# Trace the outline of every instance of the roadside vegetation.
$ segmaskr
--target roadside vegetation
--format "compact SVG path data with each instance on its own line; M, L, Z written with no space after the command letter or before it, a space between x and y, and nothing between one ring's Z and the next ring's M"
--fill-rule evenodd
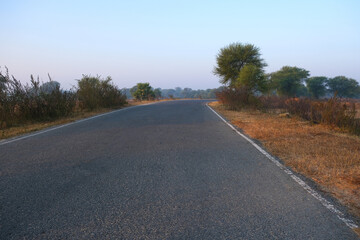
M269 152L281 158L287 166L319 183L323 190L332 194L348 207L355 214L360 217L360 90L360 86L356 80L342 76L331 78L323 76L316 76L310 77L309 71L295 66L284 66L278 71L266 75L263 70L266 64L261 57L259 48L249 44L234 43L221 49L217 57L217 65L214 69L214 74L221 78L220 82L224 84L223 90L217 94L218 101L209 105L222 114L251 137L260 140Z
M84 75L81 79L77 81L77 88L70 90L64 90L60 88L60 84L49 77L49 81L44 83L40 83L39 78L36 79L32 76L29 84L24 85L13 76L10 77L7 68L5 73L0 72L0 130L19 125L37 122L53 121L65 117L71 116L79 112L97 110L103 108L118 108L126 105L126 97L116 86L111 83L111 78L103 79L99 76L95 77Z
M121 89L112 82L112 78L109 76L105 78L98 76L83 75L81 79L76 80L76 86L69 90L65 90L60 87L60 83L51 79L50 74L48 82L40 82L39 78L35 78L31 75L29 83L25 84L10 74L6 66L4 71L0 71L0 139L12 137L17 135L39 130L48 127L74 121L124 107L149 103L155 101L164 101L182 98L215 98L219 89L195 90L189 88L161 89L159 88L153 89L149 83L140 83L129 89L125 88Z
M220 82L225 84L224 90L217 93L217 97L221 103L230 109L237 110L246 108L260 110L265 112L274 111L281 111L289 114L298 116L315 124L319 123L326 124L340 128L356 135L360 135L360 120L357 108L360 102L356 98L360 99L360 88L359 84L356 80L342 76L338 76L333 78L328 78L323 76L317 77L309 77L309 71L298 67L284 66L278 71L269 74L265 74L263 69L266 65L263 59L260 58L259 49L250 44L244 45L240 43L235 43L221 49L217 57L217 66L213 72L221 78Z

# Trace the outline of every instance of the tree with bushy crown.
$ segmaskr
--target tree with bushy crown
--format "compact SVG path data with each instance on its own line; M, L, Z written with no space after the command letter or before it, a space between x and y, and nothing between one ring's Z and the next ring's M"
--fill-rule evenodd
M279 95L290 97L294 97L296 96L298 91L302 86L303 81L309 76L309 71L306 70L301 68L288 66L284 66L278 71L270 74L270 80L273 86L276 90Z
M220 83L228 85L231 87L235 86L241 70L248 64L254 65L260 69L262 69L267 65L261 57L260 49L251 44L233 43L221 49L216 57L217 65L214 70L214 74L221 77Z
M251 64L246 64L241 70L235 84L234 84L236 88L245 88L250 92L252 93L256 91L263 92L267 91L267 82L266 80L264 71L260 68L256 66Z
M312 77L305 80L308 91L313 98L317 99L325 95L326 93L326 85L328 80L327 77L321 76L317 77Z
M338 76L328 80L328 84L329 92L334 95L336 92L338 97L344 97L351 98L355 97L360 96L360 88L359 84L356 80L349 78L344 77L346 76Z
M141 101L143 100L147 100L155 98L155 95L153 90L149 83L138 83L134 88L133 86L134 91L132 91L132 94L134 98Z

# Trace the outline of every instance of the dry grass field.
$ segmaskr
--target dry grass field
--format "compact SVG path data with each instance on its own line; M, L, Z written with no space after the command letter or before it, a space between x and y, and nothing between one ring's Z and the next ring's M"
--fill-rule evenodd
M209 105L220 113L241 129L252 138L260 140L269 152L281 158L287 166L291 167L294 171L298 172L310 178L314 181L318 183L322 190L330 193L338 199L349 208L352 213L360 217L360 137L350 135L335 128L329 126L318 124L312 124L307 121L292 117L281 116L277 114L264 113L257 111L233 111L227 110L217 102L214 102ZM360 108L360 103L356 106Z

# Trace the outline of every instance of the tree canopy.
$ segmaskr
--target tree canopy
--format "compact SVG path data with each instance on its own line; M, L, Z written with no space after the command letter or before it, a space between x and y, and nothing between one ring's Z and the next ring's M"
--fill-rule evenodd
M350 98L355 97L360 95L360 88L359 84L356 80L349 78L344 77L346 76L338 76L328 80L328 85L329 91L332 95L333 94L337 93L337 96L342 97L346 97Z
M252 92L257 91L261 92L265 92L267 88L267 83L264 72L262 69L256 66L251 64L246 64L241 70L235 84L235 87L243 87Z
M308 91L311 96L312 97L317 99L325 95L327 91L326 87L328 79L326 78L328 77L320 76L318 77L312 77L305 80Z
M278 71L270 74L270 80L272 83L278 94L284 96L292 97L296 96L298 91L301 87L302 86L302 82L309 76L309 71L306 70L301 68L288 66L284 66Z
M236 85L236 82L239 76L240 72L245 65L250 64L255 66L261 69L267 65L261 57L260 49L251 44L233 43L221 49L216 58L217 64L214 70L214 74L220 76L221 78L220 82L228 85L232 87Z

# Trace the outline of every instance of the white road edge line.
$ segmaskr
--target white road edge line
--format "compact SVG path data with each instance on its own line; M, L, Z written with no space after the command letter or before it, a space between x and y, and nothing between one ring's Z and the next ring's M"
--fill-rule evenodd
M79 120L73 122L58 126L54 127L50 127L50 128L45 130L41 130L32 134L30 134L20 137L16 137L12 139L0 141L0 146L8 144L14 142L18 141L35 136L48 132L75 124L90 120L96 118L111 114L121 111L122 111L138 107L149 105L160 103L161 102L156 102L152 103L148 103L146 104L129 107L127 107L109 112L98 115L91 117Z
M258 150L277 166L281 169L287 174L304 189L309 193L315 198L320 201L320 203L333 213L349 227L352 229L358 228L358 224L357 226L352 220L346 218L344 214L344 213L339 210L327 200L324 198L307 184L293 173L293 172L273 157L267 152L253 141L249 138L240 132L231 124L227 121L207 104L205 105L214 113L224 122L239 135L242 137L250 143Z

